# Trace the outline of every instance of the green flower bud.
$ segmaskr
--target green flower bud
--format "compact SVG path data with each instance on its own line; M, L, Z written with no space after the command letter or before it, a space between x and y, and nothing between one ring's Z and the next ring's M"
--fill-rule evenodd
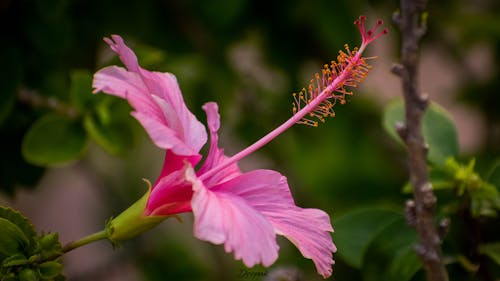
M25 268L19 273L19 277L18 275L20 281L37 281L40 279L39 276L36 271L32 270L34 269Z
M40 274L43 279L53 279L58 276L61 272L62 268L62 264L58 262L52 261L51 261L40 264L38 269Z

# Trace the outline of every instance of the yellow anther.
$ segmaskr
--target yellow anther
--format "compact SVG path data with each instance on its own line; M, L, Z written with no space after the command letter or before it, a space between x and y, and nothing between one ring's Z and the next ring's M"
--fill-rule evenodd
M299 93L293 93L294 102L292 104L292 110L294 114L300 111L309 104L313 102L320 96L323 100L312 111L308 112L307 117L301 119L298 123L316 127L321 122L325 122L325 117L334 117L335 115L333 108L336 103L346 104L346 96L350 96L354 93L347 88L354 88L365 79L367 74L372 67L366 61L375 57L364 58L358 55L359 48L355 47L351 50L348 44L344 44L344 50L339 50L337 57L337 61L332 60L329 64L324 64L320 72L315 73L307 88L303 88ZM343 79L336 79L341 76ZM335 86L331 84L335 82Z

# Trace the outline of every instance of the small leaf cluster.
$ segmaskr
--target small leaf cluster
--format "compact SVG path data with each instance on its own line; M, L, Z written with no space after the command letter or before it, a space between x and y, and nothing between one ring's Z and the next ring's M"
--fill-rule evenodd
M490 166L486 173L478 171L475 158L467 161L460 160L458 140L454 122L447 111L436 103L431 102L424 116L422 129L428 148L428 166L430 173L430 181L438 200L438 218L448 217L451 222L448 232L443 241L443 252L447 268L454 280L476 280L479 269L490 273L500 268L500 242L496 236L488 236L490 230L497 222L500 204L500 160L492 164L488 163L481 166ZM423 280L422 264L415 251L418 240L415 230L407 225L405 215L400 207L393 208L389 205L377 205L354 208L334 219L333 224L335 228L334 239L338 249L337 256L340 260L359 272L358 280L408 281L413 280ZM385 108L383 116L383 127L394 140L404 148L403 142L396 131L396 124L405 122L403 100L397 99ZM407 196L413 191L410 183L405 183L401 192Z
M423 130L424 136L429 148L429 153L428 157L430 173L430 180L434 190L451 190L454 194L456 200L442 208L449 211L455 205L463 203L460 199L465 199L468 207L472 215L476 217L481 216L488 216L495 217L500 209L500 193L498 188L500 187L500 167L497 162L492 165L488 174L484 177L474 170L476 163L475 159L470 160L466 165L457 160L458 154L458 141L455 127L453 122L446 110L435 103L431 103L424 116L423 123ZM398 100L388 105L384 114L384 126L390 135L400 142L402 141L398 136L395 130L395 124L399 123L404 121L404 112L402 100ZM411 187L409 183L403 187L403 192L407 193L411 192Z
M42 234L41 237L37 235L31 222L18 212L11 209L0 206L0 240L0 280L5 281L26 281L49 280L59 281L65 279L61 272L63 266L58 259L61 253L62 248L57 233Z
M484 166L489 166L486 172L477 172L476 167L476 160L473 158L467 161L460 160L459 153L457 135L454 123L447 111L435 103L431 103L426 112L423 119L423 133L428 146L428 166L430 173L430 182L438 200L438 216L451 218L451 228L448 235L443 242L445 259L451 264L456 263L464 270L471 274L475 274L482 266L485 271L487 267L482 257L486 256L493 263L500 265L500 261L498 253L500 242L498 238L481 235L481 230L491 228L495 223L500 211L500 170L499 159L492 163L480 163ZM395 129L397 123L404 123L404 111L402 99L398 99L387 106L384 113L383 121L384 129L399 143L403 144ZM406 183L402 189L403 193L410 194L413 188L410 183ZM398 280L390 278L386 280ZM409 280L404 278L399 280ZM410 266L409 262L406 266Z
M466 204L473 217L496 217L500 209L500 193L498 189L498 185L488 182L477 173L474 169L476 163L475 159L470 160L468 164L462 164L453 158L449 158L446 162L444 169L434 169L431 174L431 179L439 184L434 185L434 190L450 190L459 198L465 200L462 204ZM453 203L444 207L448 212L453 211L460 207Z
M49 166L63 164L80 159L84 155L89 139L93 140L107 151L116 155L125 154L133 143L133 134L128 114L123 114L130 109L124 102L112 97L91 94L92 75L87 71L83 70L78 70L71 73L71 84L68 103L66 106L70 107L73 114L62 114L58 112L49 112L43 115L30 127L23 140L22 151L24 158L30 163L41 166Z

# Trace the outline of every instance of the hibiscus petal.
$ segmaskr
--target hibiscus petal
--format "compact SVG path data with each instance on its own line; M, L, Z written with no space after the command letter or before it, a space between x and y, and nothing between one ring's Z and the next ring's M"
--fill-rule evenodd
M332 275L332 266L334 262L331 254L337 250L329 232L333 232L328 214L318 209L305 209L294 206L288 206L288 207L276 205L274 206L263 207L259 208L262 212L271 222L275 228L277 233L286 237L299 249L303 256L313 260L317 270L325 279Z
M218 147L218 135L217 133L220 126L220 116L218 112L218 105L214 102L209 102L202 106L207 116L207 122L210 134L210 149L207 157L201 168L197 171L197 175L201 175L229 158L224 155L224 150ZM218 172L214 175L204 180L204 184L207 186L212 186L218 183L224 182L241 174L240 170L236 162Z
M215 244L223 244L226 252L234 252L235 259L241 259L246 266L251 267L258 263L262 263L265 266L269 266L277 259L279 247L276 242L275 233L273 227L268 220L253 208L244 200L240 197L226 192L215 192L205 186L196 176L192 169L186 170L186 179L192 182L194 192L192 202L192 209L195 217L194 232L196 237L203 240L209 241Z
M145 215L169 215L191 211L191 199L193 193L190 182L186 180L185 171L190 165L185 162L183 168L170 172L169 174L162 177L155 184L151 191L146 204Z
M157 146L164 149L171 150L175 153L179 155L183 155L190 156L199 155L197 150L193 149L189 146L183 140L179 138L177 132L166 126L164 122L160 122L153 116L140 112L132 112L132 114L141 124L148 133L151 139L154 143Z
M211 188L211 191L215 193L230 193L243 199L246 203L266 217L272 224L277 234L287 237L300 251L304 257L312 259L319 273L326 278L331 275L333 262L332 255L336 250L330 234L333 230L331 226L328 214L318 209L304 209L296 206L292 197L285 177L277 172L269 170L255 170L244 174L225 183Z
M163 120L160 109L156 104L151 95L147 94L149 92L138 74L134 72L130 72L121 67L113 66L109 66L98 71L94 76L93 82L94 94L101 91L128 100L132 107L137 111L143 112L156 117L162 117L158 120Z
M120 36L113 35L112 39L106 38L105 40L118 55L128 70L114 66L104 68L95 74L93 84L94 92L102 91L128 100L135 111L134 115L145 128L155 144L161 148L170 149L175 153L187 156L196 155L207 140L207 135L204 127L188 109L185 104L175 76L170 73L151 72L143 69L138 65L137 58L131 49L127 47Z
M124 63L128 70L135 72L138 72L140 67L136 56L132 50L127 46L125 44L121 36L117 35L111 35L111 39L107 38L104 38L104 41L110 46L113 51L119 55L121 61Z
M173 74L169 73L150 72L141 69L141 75L150 93L152 93L160 106L168 123L169 121L169 127L175 128L175 130L186 143L189 146L195 151L199 151L206 142L207 140L207 134L204 125L196 119L196 118L188 109L183 99L177 80ZM169 114L174 113L178 119L169 118Z
M163 177L167 176L171 173L180 170L184 170L186 163L190 164L194 167L201 159L201 155L189 156L181 156L174 153L170 150L167 150L165 154L164 163L158 181Z

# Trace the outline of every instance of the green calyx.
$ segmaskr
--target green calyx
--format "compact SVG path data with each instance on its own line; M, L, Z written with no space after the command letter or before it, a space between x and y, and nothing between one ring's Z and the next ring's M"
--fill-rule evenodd
M148 184L150 188L148 190L140 199L116 217L109 220L106 225L106 231L108 240L115 245L120 241L132 238L154 227L169 217L170 216L148 216L144 215L144 212L151 189L151 185L149 181L145 180Z

